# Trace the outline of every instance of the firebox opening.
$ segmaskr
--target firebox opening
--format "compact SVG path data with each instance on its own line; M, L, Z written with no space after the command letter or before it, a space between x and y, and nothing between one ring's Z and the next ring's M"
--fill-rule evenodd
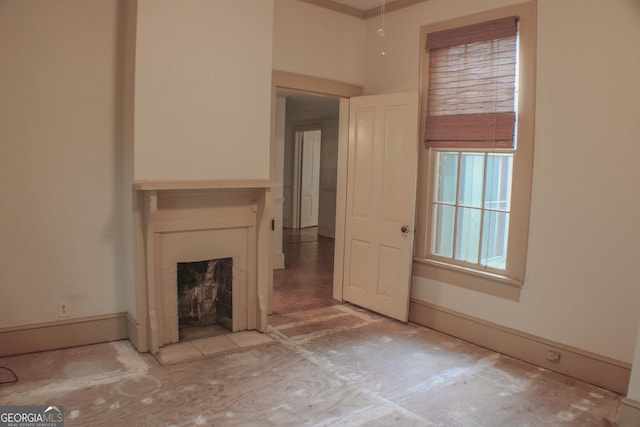
M180 341L228 333L232 330L232 300L233 258L222 258L202 261L177 263L178 322Z

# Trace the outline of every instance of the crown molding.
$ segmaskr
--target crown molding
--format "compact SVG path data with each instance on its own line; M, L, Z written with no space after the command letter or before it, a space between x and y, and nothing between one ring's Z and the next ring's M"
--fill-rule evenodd
M365 11L342 4L332 0L297 0L302 2L314 5L345 14L361 19L367 19L381 15L381 7L375 7ZM385 5L385 13L391 12L418 4L429 0L389 0Z
M394 0L388 1L385 5L385 14L388 13L405 8L424 2L429 0ZM364 12L364 19L367 19L381 15L381 7L376 7L368 10Z
M341 4L331 0L298 0L298 1L314 5L338 12L346 14L360 19L365 19L365 13L367 12L345 5Z

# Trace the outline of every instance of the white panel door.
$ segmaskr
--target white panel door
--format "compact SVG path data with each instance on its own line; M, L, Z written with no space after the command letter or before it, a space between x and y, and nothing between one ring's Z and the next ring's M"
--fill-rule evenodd
M418 146L418 92L409 92L351 98L350 107L348 157L343 296L345 300L402 321L408 321L409 295L411 276L414 232L414 217Z
M301 181L300 214L300 228L318 226L319 198L320 164L321 150L321 131L316 130L314 131L304 131L302 142Z

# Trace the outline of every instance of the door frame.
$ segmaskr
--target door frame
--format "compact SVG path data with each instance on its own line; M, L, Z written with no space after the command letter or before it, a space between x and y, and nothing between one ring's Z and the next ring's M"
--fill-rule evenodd
M294 90L322 96L339 98L339 125L337 182L336 187L336 218L333 285L333 298L339 301L343 301L343 293L344 251L346 215L347 172L349 109L349 98L363 95L364 91L363 86L354 84L283 71L273 70L272 74L270 152L270 179L275 180L276 150L276 109L277 89L283 89ZM273 274L269 276L267 308L270 314L273 294ZM273 244L269 249L273 253Z
M302 134L308 131L320 131L321 137L322 139L323 127L321 123L316 124L312 124L296 125L292 127L293 139L293 166L292 197L292 224L294 229L300 228L301 222L300 218L301 214L301 192L302 170Z

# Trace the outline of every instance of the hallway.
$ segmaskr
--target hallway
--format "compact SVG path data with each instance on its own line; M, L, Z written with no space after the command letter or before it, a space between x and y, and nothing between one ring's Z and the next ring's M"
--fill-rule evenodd
M277 315L329 306L337 303L333 299L333 271L334 239L318 235L316 226L302 229L283 229L283 251L285 255L285 269L274 270L273 314Z

